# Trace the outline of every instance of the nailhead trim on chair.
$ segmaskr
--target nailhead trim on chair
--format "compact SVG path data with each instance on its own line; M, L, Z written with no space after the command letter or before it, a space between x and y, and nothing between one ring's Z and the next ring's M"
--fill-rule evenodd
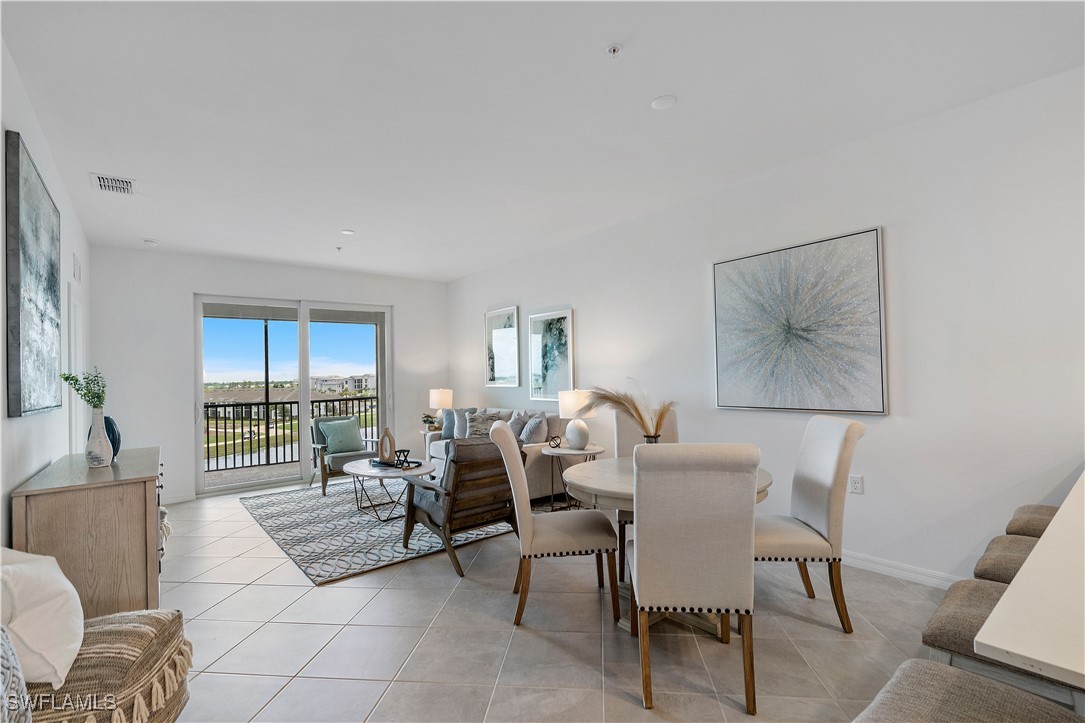
M802 557L755 557L754 561L797 562L841 562L842 558L836 557L830 558L816 557L818 558Z
M551 553L540 553L529 555L521 555L521 559L549 557L579 556L583 555L607 553L616 551L617 547L612 548L594 549L580 551L555 552Z
M691 613L744 614L749 615L753 614L751 610L747 609L743 610L724 608L709 608L689 606L638 606L638 610L645 612L674 612Z

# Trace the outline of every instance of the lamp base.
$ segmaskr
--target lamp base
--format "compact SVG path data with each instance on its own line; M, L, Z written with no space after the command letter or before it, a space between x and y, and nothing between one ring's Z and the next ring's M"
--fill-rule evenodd
M566 430L566 440L569 448L580 450L585 449L589 442L589 432L586 423L580 419L573 419L569 421Z

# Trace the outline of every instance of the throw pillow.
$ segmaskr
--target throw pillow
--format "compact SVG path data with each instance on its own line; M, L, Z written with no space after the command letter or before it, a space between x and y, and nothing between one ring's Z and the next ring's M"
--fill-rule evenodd
M454 438L459 439L467 438L468 425L467 418L467 413L475 413L479 410L475 407L469 408L460 408L454 410L455 416L455 431Z
M365 447L361 436L359 417L353 416L348 419L336 421L325 421L319 422L320 428L326 439L328 454L362 451Z
M455 435L455 410L450 408L441 410L442 423L441 438L443 440L453 439Z
M27 692L25 681L16 652L5 627L0 626L0 679L2 679L3 713L0 719L6 723L31 723L30 710L29 706L22 705L21 701L26 700Z
M494 422L500 419L500 413L487 413L479 412L477 413L468 413L467 416L468 425L467 438L489 438L489 432Z
M3 547L0 583L3 588L6 626L26 680L32 683L50 683L55 690L61 687L82 645L84 628L83 610L76 590L63 574L54 557L24 553Z
M530 418L523 430L520 436L521 440L526 444L545 443L547 440L547 435L548 427L546 418L544 414L540 414Z
M520 412L516 412L508 422L510 429L515 436L519 437L523 431L524 428L530 419L530 415Z

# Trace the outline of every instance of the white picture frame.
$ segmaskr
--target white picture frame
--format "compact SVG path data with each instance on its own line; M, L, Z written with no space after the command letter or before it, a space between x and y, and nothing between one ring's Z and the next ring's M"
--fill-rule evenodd
M573 319L572 308L559 311L529 316L529 399L544 401L558 401L558 392L574 389L574 368Z
M486 312L484 316L484 345L485 349L484 370L484 384L489 387L520 387L519 362L518 307L512 306Z

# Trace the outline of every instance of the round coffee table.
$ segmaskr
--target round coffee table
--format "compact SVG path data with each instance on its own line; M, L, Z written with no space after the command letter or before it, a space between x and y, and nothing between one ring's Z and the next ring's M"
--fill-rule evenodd
M430 475L437 469L433 463L409 458L408 463L415 465L408 468L399 468L372 464L375 459L367 459L347 463L343 468L344 472L351 475L353 479L356 502L358 510L372 514L376 519L383 522L403 518L405 514L393 515L396 506L402 506L402 498L408 486L404 485L395 498L385 487L385 480L401 478L404 474L421 475ZM374 503L366 487L367 480L376 480L392 504L385 517L380 516L378 507L386 502ZM362 505L363 496L368 504Z

